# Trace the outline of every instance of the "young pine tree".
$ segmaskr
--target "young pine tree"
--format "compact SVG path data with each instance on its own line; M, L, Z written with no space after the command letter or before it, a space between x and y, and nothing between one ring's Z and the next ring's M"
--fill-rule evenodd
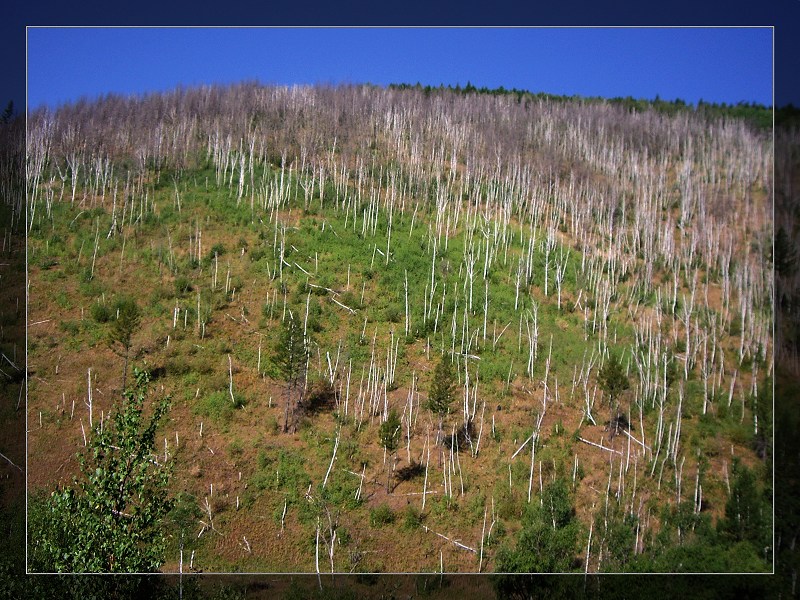
M275 350L274 361L277 367L280 378L285 384L286 402L285 406L283 432L288 432L291 424L292 430L296 431L295 411L297 406L302 400L305 387L308 355L308 347L301 328L290 311L284 323L280 338Z
M127 371L130 349L132 345L132 337L135 331L139 328L141 320L141 313L136 301L131 298L124 297L117 300L115 313L112 317L111 327L109 333L109 342L113 345L118 344L122 347L124 360L122 383L122 389L125 391Z
M401 422L396 410L392 409L389 413L386 421L383 422L379 430L379 440L381 445L387 452L390 456L392 467L387 477L387 494L390 493L390 487L394 469L394 455L399 445L401 429Z
M615 434L619 424L619 410L618 406L620 393L630 388L630 384L619 357L615 354L611 354L601 369L598 376L598 382L601 388L607 396L611 411L611 417L609 423L609 429Z
M437 437L437 441L442 438L442 433L443 421L446 415L450 413L450 408L455 396L455 389L456 383L451 360L447 357L442 357L435 369L428 399L427 407L439 417L439 429Z

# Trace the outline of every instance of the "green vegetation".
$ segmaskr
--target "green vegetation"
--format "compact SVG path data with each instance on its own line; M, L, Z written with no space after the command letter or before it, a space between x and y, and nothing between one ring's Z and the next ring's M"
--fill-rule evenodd
M156 403L148 420L143 416L148 380L147 373L134 369L134 388L126 390L123 403L102 427L98 424L91 429L86 452L78 455L82 477L74 480L72 486L55 490L48 496L40 496L31 503L29 530L32 570L43 572L144 572L157 570L164 560L165 540L161 522L172 506L169 487L171 471L170 464L159 463L154 454L156 432L169 407L169 399L163 398Z
M609 423L609 428L617 429L619 422L619 395L624 391L630 388L630 383L623 369L622 363L617 355L612 353L603 365L598 374L598 384L608 397L608 402L611 413Z
M297 406L302 403L305 386L308 351L307 342L294 315L290 312L284 322L280 340L275 350L274 361L277 366L280 378L285 384L285 403L283 431L288 432L290 428L295 431L297 427Z
M401 422L396 410L392 409L389 413L386 419L381 425L378 432L380 444L390 456L392 469L387 477L387 483L386 488L388 494L390 491L391 479L394 469L395 462L394 455L397 450L400 438Z
M456 383L454 374L452 368L452 363L449 357L442 357L437 364L434 372L427 404L429 409L438 416L439 422L438 434L441 438L444 418L450 413L452 403L454 399Z
M50 489L70 468L52 473L80 444L91 397L95 416L107 414L118 383L103 338L123 357L145 363L155 384L177 397L163 442L179 465L170 489L180 501L162 524L170 537L163 570L176 569L180 549L194 553L197 569L380 571L391 565L412 571L581 570L596 571L693 570L701 566L768 571L772 457L770 237L767 215L769 139L758 131L687 108L674 113L651 106L536 97L514 91L343 88L276 91L234 86L197 99L196 108L229 101L225 114L198 108L190 138L165 120L139 138L145 110L135 101L120 127L139 151L105 147L109 164L84 160L74 177L64 131L71 127L101 141L109 126L66 109L57 115L49 155L32 146L31 155L45 161L30 172L31 364L36 375L29 378L32 489ZM785 276L796 263L791 244L777 234L775 258ZM158 110L184 124L185 99L165 94ZM0 316L4 323L25 323L10 307ZM20 351L3 341L3 354L17 364ZM148 140L167 130L157 153ZM595 415L610 410L610 432Z
M127 297L121 297L115 304L112 309L112 316L111 325L109 333L109 339L112 344L119 344L122 348L124 352L124 361L122 383L122 388L125 389L129 355L132 342L132 336L139 328L141 321L141 316L139 307L134 299Z
M540 501L533 501L526 506L522 519L522 529L518 535L514 546L506 545L499 550L497 556L497 571L509 573L551 573L572 571L581 568L577 558L581 527L580 523L575 517L575 512L567 483L559 479L547 486L543 491Z
M391 508L385 504L381 504L375 508L370 510L369 517L370 526L372 527L379 528L392 523L395 521L395 515Z
M240 394L235 393L232 400L228 390L220 390L211 393L199 399L193 410L198 414L210 418L223 425L230 423L236 409L241 409L246 403L244 399Z

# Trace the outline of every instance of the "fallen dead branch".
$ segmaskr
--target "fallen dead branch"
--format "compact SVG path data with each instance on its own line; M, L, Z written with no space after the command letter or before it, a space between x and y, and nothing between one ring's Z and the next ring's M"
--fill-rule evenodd
M464 549L473 553L477 554L477 550L465 545L442 534L436 532L432 530L428 527L422 524L423 529L427 532L430 532L450 542L460 548Z
M621 455L622 453L612 448L606 447L601 444L594 443L581 437L577 438L583 442L590 445L601 449L607 451Z

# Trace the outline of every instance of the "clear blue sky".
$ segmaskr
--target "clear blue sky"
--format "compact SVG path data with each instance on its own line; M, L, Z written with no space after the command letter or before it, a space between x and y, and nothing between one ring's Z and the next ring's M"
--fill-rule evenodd
M454 28L326 29L244 28L29 28L28 33L28 99L30 108L67 102L111 92L125 94L169 90L179 85L222 83L255 80L265 83L391 83L454 84L525 89L557 94L675 99L734 103L742 101L772 105L772 30L768 28L564 28L476 29Z

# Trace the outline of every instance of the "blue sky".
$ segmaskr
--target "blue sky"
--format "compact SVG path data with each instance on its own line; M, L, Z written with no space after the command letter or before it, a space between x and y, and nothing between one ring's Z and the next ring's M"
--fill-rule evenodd
M111 92L125 94L169 90L176 86L257 80L263 83L391 83L454 84L527 89L536 92L612 97L617 96L679 98L692 103L699 101L772 103L772 30L768 28L524 28L505 29L489 28L318 28L28 28L28 99L30 108L67 102Z

